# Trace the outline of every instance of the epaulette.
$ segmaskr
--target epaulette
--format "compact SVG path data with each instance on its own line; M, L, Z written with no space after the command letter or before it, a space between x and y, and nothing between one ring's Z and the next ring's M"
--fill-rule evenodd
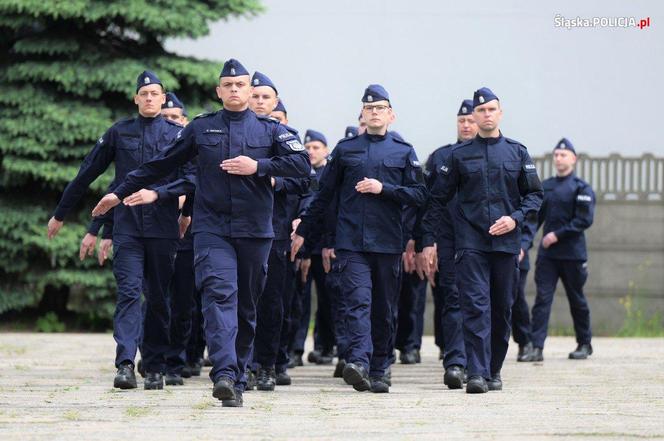
M204 112L206 113L202 113L195 116L194 119L196 119L208 117L215 115L218 112Z

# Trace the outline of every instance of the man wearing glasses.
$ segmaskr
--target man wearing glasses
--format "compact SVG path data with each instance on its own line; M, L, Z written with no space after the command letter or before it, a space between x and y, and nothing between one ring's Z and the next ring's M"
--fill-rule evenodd
M357 391L390 392L385 376L393 349L395 326L394 318L401 278L401 254L403 250L403 229L401 214L404 206L420 206L425 202L427 195L419 162L412 146L386 130L394 118L388 92L381 85L370 85L364 92L362 116L367 125L367 132L362 135L341 140L333 152L321 180L319 191L302 217L302 221L293 235L291 257L295 255L317 224L322 221L326 207L338 196L339 202L335 247L336 263L339 267L341 294L346 312L343 317L348 334L347 363L343 371L343 379Z

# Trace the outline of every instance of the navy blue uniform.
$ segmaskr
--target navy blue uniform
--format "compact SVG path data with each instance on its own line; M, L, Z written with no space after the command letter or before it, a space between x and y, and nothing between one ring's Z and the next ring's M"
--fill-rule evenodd
M165 355L169 342L169 306L168 287L172 275L176 242L178 235L178 196L194 189L191 179L172 171L145 187L157 191L159 198L154 204L132 207L121 204L113 210L113 270L117 282L118 296L114 320L114 337L117 343L116 366L127 361L133 363L143 325L143 338L142 355L146 372L163 372L165 367ZM182 127L159 116L152 118L140 116L115 123L98 141L94 148L85 159L76 177L66 188L54 215L56 219L62 220L84 194L90 184L114 162L116 182L121 182L131 171L165 151L177 136ZM146 297L146 314L143 322L140 303L142 290ZM144 276L146 285L143 290Z
M403 274L398 306L397 319L397 331L395 339L395 348L399 350L403 354L415 351L419 354L421 347L424 325L424 311L426 303L426 296L427 280L421 280L415 271ZM417 210L413 207L407 207L403 212L403 223L407 234L404 238L404 250L406 249L407 243L413 236L413 232L418 214Z
M457 203L454 197L446 206L441 208L441 218L438 230L435 236L438 258L438 273L436 277L436 286L432 288L434 304L434 334L435 342L441 350L443 357L443 365L446 369L452 366L466 367L466 359L462 325L463 321L459 299L459 292L457 286L454 260L455 250L455 238L454 223L449 206L453 206ZM439 171L457 144L444 145L433 152L428 159L426 166L428 188L432 188L437 179Z
M298 258L311 259L309 273L305 282L298 278L297 283L298 306L297 311L298 328L294 331L293 352L302 353L309 327L311 315L311 293L312 287L315 283L317 298L317 308L314 318L314 349L325 355L332 354L335 343L335 338L333 316L333 305L332 292L328 291L327 280L328 274L325 273L322 263L323 236L327 223L336 218L336 203L327 207L324 217L324 222L315 225L301 250L298 254ZM315 188L300 201L299 214L304 213L318 190L321 177L326 169L325 165L314 169L315 175Z
M276 177L274 191L273 224L275 235L268 260L268 272L265 287L257 305L257 319L254 358L257 364L267 369L275 367L279 350L285 309L291 309L286 304L290 297L285 290L285 285L289 262L287 256L290 245L290 236L293 210L289 208L289 203L293 203L289 195L301 195L308 191L310 183L310 178L288 178ZM297 131L289 128L292 134L297 136Z
M246 384L245 370L253 347L256 315L256 301L263 289L267 272L267 262L273 236L272 213L274 192L270 180L270 176L309 177L310 165L304 148L294 135L278 123L267 118L257 116L249 110L238 112L223 110L196 118L181 131L172 147L158 158L146 164L130 175L115 191L119 197L123 197L197 156L198 160L192 224L194 239L194 268L196 285L202 294L202 305L209 356L213 366L210 375L214 382L225 376L235 382L238 389L243 391ZM220 168L221 161L242 155L257 160L257 173L249 176L231 175Z
M532 338L534 347L543 348L546 336L551 307L558 279L562 280L570 305L577 342L581 344L591 343L590 311L583 290L587 277L587 251L584 231L592 225L595 205L595 196L591 186L573 173L565 177L553 177L543 181L544 199L539 216L539 224L543 226L543 236L553 231L559 240L548 248L540 246L536 263L535 278L537 293L532 312Z
M501 136L494 138L478 137L455 146L440 170L438 179L431 192L430 205L422 222L424 246L432 246L444 207L456 194L458 202L453 206L455 223L455 246L456 280L459 291L469 376L480 376L489 379L500 372L507 351L511 326L511 311L514 295L521 238L520 226L528 214L537 212L542 200L541 184L526 148L518 142ZM512 216L518 227L506 234L495 236L489 234L490 227L502 216Z
M363 367L373 377L381 378L388 367L394 344L394 318L401 273L401 254L403 247L403 229L401 214L403 205L422 205L426 198L426 189L422 181L421 169L414 150L411 145L388 133L384 136L365 134L340 141L333 152L320 182L320 189L304 215L297 232L306 239L315 225L322 220L325 210L333 201L338 192L339 200L335 242L339 279L346 314L345 319L349 339L346 360ZM378 179L384 185L381 194L362 194L355 190L356 184L366 177Z
M533 215L527 217L521 227L521 248L525 254L519 265L519 281L512 311L512 331L514 340L521 348L531 342L531 328L530 313L526 298L525 289L528 273L530 268L529 251L532 245L537 228L537 216Z

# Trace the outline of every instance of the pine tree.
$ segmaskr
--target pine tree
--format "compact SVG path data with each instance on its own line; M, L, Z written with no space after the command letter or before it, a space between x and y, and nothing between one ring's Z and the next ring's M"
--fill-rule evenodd
M185 102L190 114L220 107L213 92L221 62L178 56L164 50L164 40L169 37L200 37L209 33L209 23L232 16L253 15L262 10L258 0L180 0L158 1L136 0L107 1L103 0L0 0L0 313L38 305L44 296L53 297L68 310L90 320L106 320L113 316L115 285L110 267L100 268L94 261L79 262L78 248L90 219L90 209L113 178L113 168L94 182L85 200L65 220L65 226L54 240L47 241L46 224L68 181L75 176L81 161L104 131L115 121L136 114L133 98L136 76L146 68L155 71L169 91L173 91Z

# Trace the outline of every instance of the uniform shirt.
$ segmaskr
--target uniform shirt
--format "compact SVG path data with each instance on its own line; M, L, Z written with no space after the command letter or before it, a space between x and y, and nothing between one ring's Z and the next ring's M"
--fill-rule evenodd
M421 169L414 150L411 145L390 133L383 136L366 134L341 140L333 151L320 182L320 188L302 218L302 222L298 228L298 234L306 238L317 223L322 222L325 211L338 193L338 211L335 241L335 249L339 249L360 252L401 253L403 249L403 240L402 209L404 205L420 206L426 201L427 192L423 180ZM384 185L381 194L360 193L355 190L355 185L366 177L376 179Z
M553 177L546 180L542 184L544 191L544 201L540 210L538 224L543 225L543 235L554 232L559 241L546 249L540 245L538 255L553 259L570 260L587 260L587 254L584 230L590 227L593 222L595 202L595 195L590 185L572 173L565 177Z
M149 118L140 116L115 123L98 141L93 149L85 158L76 177L67 186L53 216L58 220L63 220L84 194L92 182L107 169L111 162L115 162L115 182L121 182L128 174L164 151L172 144L182 127L160 116ZM177 171L166 174L146 187L136 188L149 188L158 192L158 200L152 204L130 207L121 204L115 207L113 215L113 233L150 238L178 238L178 196L194 189L194 184L188 170L179 177Z
M273 218L274 240L289 240L292 227L294 198L288 196L291 195L303 195L309 191L311 176L306 178L293 178L275 177L273 212ZM299 141L298 132L294 129L286 125L282 125L294 135Z
M439 249L448 248L455 249L454 230L454 223L452 217L452 211L447 207L454 207L456 203L456 198L453 199L441 208L441 217L437 231L430 237L424 240L421 224L421 220L429 204L429 200L419 213L415 228L416 244L416 249L418 252L422 251L424 241L431 244L435 240ZM451 153L453 148L459 143L454 144L448 144L438 148L428 157L425 167L425 173L427 186L430 191L438 177L439 171Z
M483 138L478 136L453 148L445 163L440 167L439 176L431 192L430 205L422 222L422 228L429 243L424 242L424 246L431 246L436 231L440 223L444 206L456 195L458 200L453 213L455 236L455 246L457 250L469 249L487 252L504 252L514 254L519 254L521 242L520 226L529 213L536 213L542 203L542 194L541 185L534 165L525 147L518 142L501 136L494 138ZM488 233L491 226L502 216L510 216L517 222L517 228L508 233L498 236L493 236Z
M248 109L240 112L224 110L199 116L186 126L178 136L173 146L153 161L149 162L128 176L115 192L121 198L150 182L168 173L179 165L197 156L196 175L196 190L194 198L192 226L193 234L204 232L232 238L272 238L274 234L272 225L273 191L270 178L278 176L307 178L310 172L310 163L304 148L295 135L277 122L266 117L258 116ZM257 172L249 176L232 175L221 169L221 161L241 155L247 156L257 161Z
M537 229L537 215L530 213L521 225L521 249L524 250L524 256L519 265L519 269L526 271L530 269L529 251L532 245Z

